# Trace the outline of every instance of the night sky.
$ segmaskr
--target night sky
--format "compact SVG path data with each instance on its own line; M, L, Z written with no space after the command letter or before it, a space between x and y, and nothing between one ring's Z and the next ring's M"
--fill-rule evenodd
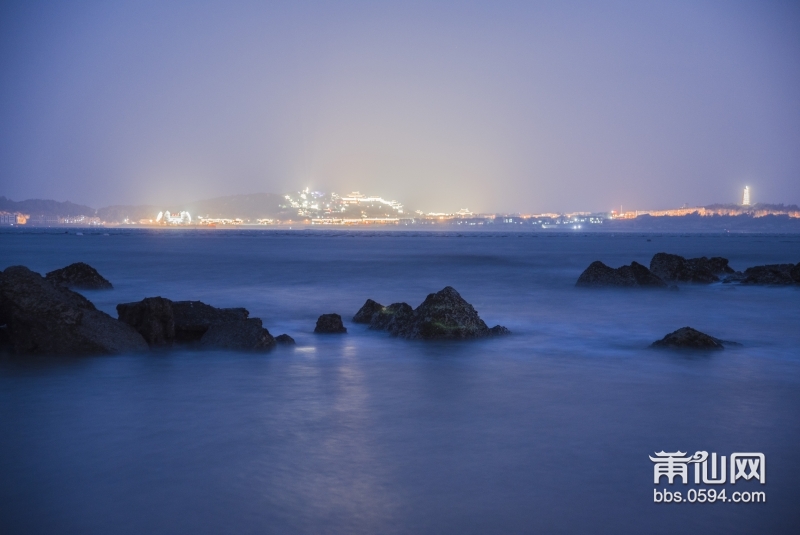
M741 201L741 188L750 185L754 202L800 203L800 2L495 2L132 2L3 2L0 6L0 194L14 199L49 198L92 205L165 203L252 192L289 192L308 186L318 190L378 194L427 211L458 210L517 212L664 208Z

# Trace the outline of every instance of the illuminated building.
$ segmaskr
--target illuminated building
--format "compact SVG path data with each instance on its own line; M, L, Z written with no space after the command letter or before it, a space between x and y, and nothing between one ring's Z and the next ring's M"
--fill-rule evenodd
M743 192L742 205L747 206L751 204L750 200L750 196L749 187L746 186Z

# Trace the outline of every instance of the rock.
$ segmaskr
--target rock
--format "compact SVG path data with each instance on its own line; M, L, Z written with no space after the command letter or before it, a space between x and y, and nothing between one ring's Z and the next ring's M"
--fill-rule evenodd
M463 299L455 289L448 286L438 292L429 294L425 300L417 309L412 309L407 303L396 303L383 308L372 316L370 328L389 331L392 335L413 339L455 339L478 338L506 334L510 332L505 327L497 326L490 329L478 315L473 306Z
M146 341L131 327L96 309L92 303L83 296L64 287L53 284L40 275L23 266L13 266L6 269L0 279L0 322L7 324L9 340L13 351L19 354L62 354L79 355L110 354L144 350L148 348Z
M247 319L229 322L211 324L200 340L200 345L209 348L229 349L243 351L267 351L276 345L276 341L263 326L261 320L257 318L247 318Z
M294 339L287 334L282 334L275 337L276 344L277 343L283 345L295 345L296 343Z
M386 330L395 335L404 330L413 321L414 311L412 307L406 303L395 303L383 308L373 315L370 325L370 329L377 330Z
M367 299L365 303L354 316L352 321L355 323L368 324L371 322L373 315L385 307L371 299Z
M98 273L94 268L87 264L82 262L78 262L57 270L52 271L46 274L46 279L56 285L71 288L86 289L90 290L109 289L113 288L112 284Z
M646 267L634 261L630 266L623 266L619 268L612 268L599 261L595 261L582 273L575 286L584 287L643 287L666 288L667 284Z
M334 313L332 314L323 314L318 318L314 332L316 333L329 334L346 333L347 329L343 325L341 316Z
M175 340L175 322L173 312L173 302L162 297L151 297L138 302L118 304L116 308L119 320L131 326L139 332L150 345L165 345L172 344Z
M747 268L744 273L744 278L741 284L772 285L788 285L795 284L796 280L792 277L792 271L797 267L793 264L775 264L771 265L766 265Z
M245 308L217 308L206 304L200 301L172 301L172 307L175 325L175 336L178 341L199 341L211 325L225 323L242 321L248 319L249 313Z
M675 282L682 282L707 284L720 281L719 275L734 274L733 269L728 266L728 260L721 257L715 257L711 258L703 257L691 259L687 259L681 256L665 253L657 253L652 259L650 265L650 271L664 281Z
M658 348L700 349L703 350L715 350L724 349L724 344L728 343L713 337L689 327L684 327L666 335L663 339L657 341L651 344L651 347Z
M794 266L795 267L790 270L790 275L793 280L797 283L800 283L800 261L798 264Z

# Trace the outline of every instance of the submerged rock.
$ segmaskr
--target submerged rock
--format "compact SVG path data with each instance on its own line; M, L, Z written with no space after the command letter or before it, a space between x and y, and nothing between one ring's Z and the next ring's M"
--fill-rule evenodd
M276 345L276 341L262 324L261 320L257 318L248 318L243 320L211 324L200 340L200 344L205 347L246 351L261 351L270 349Z
M373 315L385 307L371 299L367 299L365 303L354 316L352 320L354 323L367 324L371 322Z
M113 289L112 284L98 273L96 269L85 263L81 262L77 262L63 268L52 271L46 274L46 279L56 285L72 288L95 290L100 289Z
M643 287L666 288L667 284L660 278L654 274L646 267L634 261L630 266L622 266L618 268L612 268L599 261L594 261L581 275L575 285L581 287Z
M800 282L793 277L792 273L797 271L797 266L793 264L773 264L771 265L756 266L748 268L744 271L742 284L769 285L791 285Z
M314 332L322 334L333 334L346 333L347 331L343 324L341 316L338 314L333 313L331 314L323 314L318 318Z
M131 327L96 309L90 301L81 295L62 286L56 286L40 275L23 266L12 266L3 271L0 280L0 325L7 325L7 338L13 351L19 354L62 354L77 355L110 354L145 350L149 347L142 336Z
M119 320L131 326L144 337L149 345L169 345L175 341L175 322L171 300L161 297L146 298L139 302L117 304L116 308Z
M735 343L723 341L701 332L690 327L684 327L668 334L662 339L651 344L651 347L660 348L694 349L709 350L715 350L724 349L725 345L740 345Z
M720 275L734 274L734 270L728 266L728 260L721 257L714 257L710 258L704 257L688 259L678 255L663 253L657 253L652 259L650 265L650 271L664 281L706 284L720 281Z
M295 345L296 343L294 339L290 336L287 334L282 334L275 337L276 344L277 343L283 345Z
M385 330L395 336L413 339L454 339L477 338L508 334L509 330L499 325L490 329L478 315L473 306L463 299L455 289L448 286L438 292L429 294L423 303L416 309L405 303L394 303L373 313L369 329Z

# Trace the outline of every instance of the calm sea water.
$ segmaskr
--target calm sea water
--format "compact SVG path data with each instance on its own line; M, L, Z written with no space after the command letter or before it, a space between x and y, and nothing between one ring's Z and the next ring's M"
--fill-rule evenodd
M647 265L655 252L728 257L736 270L757 264L800 261L800 236L467 234L217 231L84 233L0 232L0 268L21 263L43 273L76 261L87 261L115 284L114 291L85 293L100 308L115 316L114 304L159 295L175 299L199 299L216 306L245 306L274 334L289 333L298 344L265 355L178 351L90 358L0 358L0 529L3 533L150 534L255 533L798 533L800 524L800 289L722 286L684 287L679 292L583 290L573 287L578 274L594 259L616 266L636 260ZM447 284L456 287L490 325L507 325L514 334L500 339L450 343L405 341L349 323L346 336L313 335L317 315L336 311L348 320L368 297L385 304L403 300L414 306ZM732 490L765 490L767 504L653 504L653 481L654 451L764 452L767 460L767 485L739 481ZM651 351L646 345L685 324L744 346L708 355Z

